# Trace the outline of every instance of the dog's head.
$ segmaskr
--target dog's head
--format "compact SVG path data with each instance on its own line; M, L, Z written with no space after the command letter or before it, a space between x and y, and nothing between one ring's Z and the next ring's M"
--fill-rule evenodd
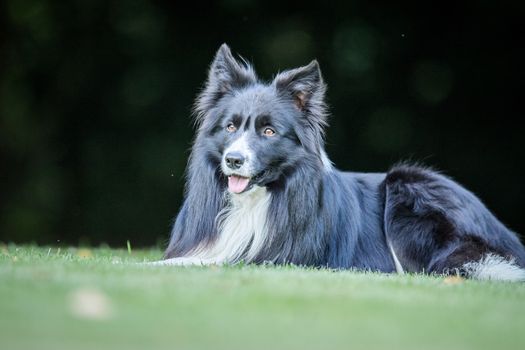
M218 51L210 68L208 79L203 90L197 98L195 109L199 131L198 140L209 155L206 157L217 165L228 180L228 190L233 193L244 193L255 185L266 186L290 174L299 162L307 162L308 166L324 168L330 166L324 152L323 129L326 124L326 110L324 100L325 87L317 61L313 61L306 66L279 73L271 83L263 83L257 77L252 67L245 61L235 59L227 45L223 44Z

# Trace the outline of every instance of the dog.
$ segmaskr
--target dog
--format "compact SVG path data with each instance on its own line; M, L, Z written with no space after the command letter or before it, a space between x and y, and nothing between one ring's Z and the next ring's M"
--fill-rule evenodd
M339 171L333 166L324 149L324 130L327 125L326 87L317 60L305 66L278 73L270 84L261 82L250 64L241 58L235 58L225 43L217 52L209 70L208 80L195 102L195 120L197 131L188 164L184 202L176 218L162 265L195 265L249 263L289 264L336 269L350 269L381 272L451 274L477 279L525 281L525 249L515 233L504 226L482 203L476 196L449 178L428 168L404 163L398 164L385 173L360 173Z

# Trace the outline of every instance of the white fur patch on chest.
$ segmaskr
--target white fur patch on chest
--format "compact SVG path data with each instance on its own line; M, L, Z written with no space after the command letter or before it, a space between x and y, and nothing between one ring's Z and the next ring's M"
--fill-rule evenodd
M209 246L197 248L192 254L184 257L177 257L153 263L149 265L176 265L180 266L221 264L226 263L233 263L243 260L250 262L263 247L268 237L268 233L266 220L270 201L270 195L264 187L256 187L243 194L228 194L229 205L217 215L217 222L219 233L215 242Z
M238 194L229 194L229 205L217 216L219 232L219 235L214 245L210 248L208 252L203 252L207 259L213 260L216 263L232 263L244 259L248 261L254 258L261 249L266 241L268 235L266 219L270 202L270 195L264 187L256 186L246 193Z
M257 186L243 194L228 194L229 204L217 217L219 233L216 241L209 246L198 248L191 254L187 256L168 259L147 264L150 265L174 265L183 266L234 263L243 260L249 262L256 256L267 242L268 236L267 221L267 215L270 202L270 195L264 187Z

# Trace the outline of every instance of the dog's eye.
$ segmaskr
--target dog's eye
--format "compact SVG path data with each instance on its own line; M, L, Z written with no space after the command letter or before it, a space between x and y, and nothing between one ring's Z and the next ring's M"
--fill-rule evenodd
M229 123L226 128L227 131L230 132L235 132L237 130L234 124L233 123Z
M273 129L269 128L265 128L264 132L263 132L265 136L274 136L276 132Z

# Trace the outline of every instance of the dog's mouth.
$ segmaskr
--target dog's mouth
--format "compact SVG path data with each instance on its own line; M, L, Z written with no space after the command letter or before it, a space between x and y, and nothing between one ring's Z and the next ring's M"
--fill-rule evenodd
M236 175L232 175L228 176L228 188L230 192L238 194L244 192L249 186L250 182L250 178Z
M252 177L246 177L234 174L228 175L228 190L233 193L238 194L242 193L247 191L253 187L253 185L257 184L263 176L265 172L264 171Z

